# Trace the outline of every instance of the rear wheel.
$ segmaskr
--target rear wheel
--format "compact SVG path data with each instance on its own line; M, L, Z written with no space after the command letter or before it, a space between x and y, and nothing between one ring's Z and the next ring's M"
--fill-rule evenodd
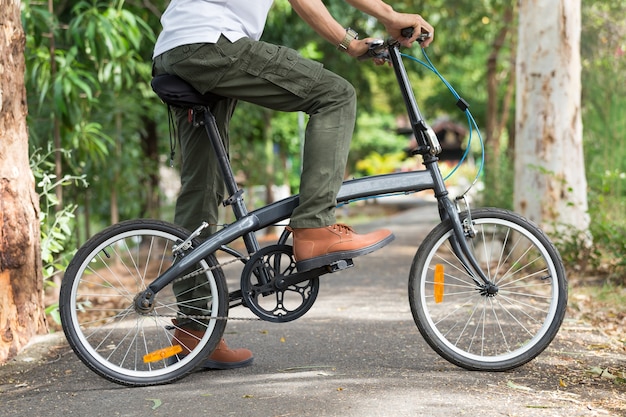
M189 234L183 229L162 221L134 220L109 227L89 240L77 253L68 267L61 286L59 305L63 329L71 347L80 359L97 374L116 383L135 386L152 385L172 382L188 374L214 350L223 333L226 321L217 317L226 317L228 307L228 294L224 276L213 254L202 260L156 294L153 307L150 311L136 310L134 299L183 254L173 252L173 246L184 241Z
M453 251L449 241L454 235L450 222L442 222L426 237L414 259L409 280L409 298L414 319L422 335L432 348L451 363L472 370L504 371L520 366L536 357L548 346L558 332L566 310L567 298L567 285L564 269L558 252L540 229L522 217L506 210L494 209L478 209L471 212L475 236L467 241L482 270L496 287L486 288L480 279L469 273ZM467 213L463 213L461 219L467 219Z

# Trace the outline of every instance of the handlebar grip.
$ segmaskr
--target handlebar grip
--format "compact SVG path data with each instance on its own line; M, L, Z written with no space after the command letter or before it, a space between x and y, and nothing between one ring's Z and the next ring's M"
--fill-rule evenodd
M406 38L410 38L412 37L414 32L414 28L412 27L408 27L401 30L401 35ZM416 40L419 43L421 43L431 36L431 33L427 32L424 32L419 35L418 36Z
M414 32L414 28L412 27L408 27L401 30L401 35L406 38L408 38L412 37Z

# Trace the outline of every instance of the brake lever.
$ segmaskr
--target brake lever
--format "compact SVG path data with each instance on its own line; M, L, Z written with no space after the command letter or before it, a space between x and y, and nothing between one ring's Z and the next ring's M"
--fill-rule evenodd
M368 51L364 54L358 57L358 60L383 59L387 60L389 57L388 53L389 41L385 41L381 39L375 39L370 42Z
M395 39L390 39L386 41L381 39L375 39L369 43L369 48L366 53L358 57L358 60L380 59L389 60L388 48L398 43ZM420 44L433 35L430 33L426 32L420 34L415 40ZM406 28L402 30L402 35L409 38L413 35L413 28Z
M422 32L417 36L416 41L420 44L424 42L424 41L432 36L432 33L428 32ZM411 27L409 27L407 28L402 29L401 34L403 37L407 38L407 39L412 37L415 30Z

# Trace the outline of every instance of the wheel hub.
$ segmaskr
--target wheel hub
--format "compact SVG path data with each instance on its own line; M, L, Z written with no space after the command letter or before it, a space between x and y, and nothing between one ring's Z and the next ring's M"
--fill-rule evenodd
M147 315L153 312L154 308L154 302L153 304L154 295L151 291L147 290L137 294L134 299L134 307L136 312L141 315Z
M494 297L498 294L499 290L498 286L492 283L491 283L483 285L480 289L480 294L484 296L490 297Z

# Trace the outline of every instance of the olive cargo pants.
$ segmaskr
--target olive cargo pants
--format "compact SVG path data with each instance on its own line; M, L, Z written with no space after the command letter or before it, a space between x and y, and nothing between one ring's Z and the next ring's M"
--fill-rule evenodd
M305 135L303 166L300 189L300 203L291 217L290 226L297 228L324 227L335 223L334 211L336 196L342 182L356 115L356 97L354 89L346 80L323 68L321 64L301 57L295 50L245 38L232 43L222 36L216 44L193 44L180 46L154 58L155 74L169 73L178 75L202 93L211 92L228 98L217 103L212 109L227 151L229 141L228 126L237 101L241 100L279 111L303 111L310 116ZM182 188L176 204L175 223L193 231L202 221L217 224L219 205L224 197L224 186L216 159L203 127L195 128L187 121L187 111L175 109L181 144L182 157L181 180Z

